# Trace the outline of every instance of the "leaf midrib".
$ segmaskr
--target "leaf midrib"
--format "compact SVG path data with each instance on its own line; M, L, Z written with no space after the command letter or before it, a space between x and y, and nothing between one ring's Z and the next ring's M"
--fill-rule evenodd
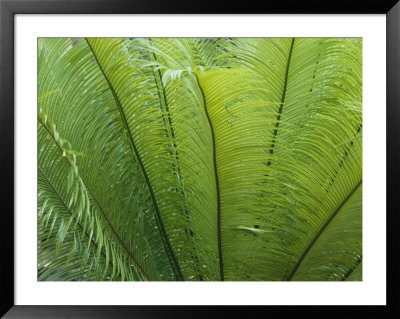
M161 73L160 68L156 68L152 65L152 70L156 87L160 102L162 113L163 122L166 129L168 135L172 140L172 146L173 152L170 148L168 151L171 156L173 156L175 162L173 166L176 170L176 178L179 190L183 196L185 202L184 207L185 210L184 214L186 218L189 228L191 228L190 224L191 222L190 218L187 213L188 210L187 205L186 194L181 181L183 178L179 160L178 147L176 141L176 137L174 128L172 122L170 111L166 94L165 90L165 86L162 81L162 77ZM193 236L188 236L188 239L192 245L195 252L196 256L191 254L196 266L195 266L200 281L203 281L203 277L200 270L199 263L199 256ZM157 61L157 55L153 52L147 49L148 56L151 61L150 57L151 55L153 61ZM174 191L178 192L177 187ZM151 44L151 39L149 39L149 40Z
M342 281L346 281L353 273L358 267L360 267L362 260L362 256L360 256L358 260L357 261L357 262L354 267L353 267L343 276Z
M102 206L99 202L89 186L88 185L83 177L78 173L79 178L81 179L83 183L95 202L99 209L101 213L113 235L131 260L135 266L145 279L146 280L150 280L149 276L146 273L139 263L126 246L121 239L108 218L106 213ZM44 127L51 137L61 153L65 152L64 151L56 140L54 136L47 126L42 121L39 117L38 119L39 123ZM67 156L63 156L63 157L72 168L72 165L70 161Z
M50 179L44 171L38 165L38 170L53 190L59 200L66 209L71 216L72 218L73 214L73 213L65 202L56 188L50 180ZM80 222L78 220L77 224L81 230L87 238L90 238L92 244L95 248L95 251L98 246L97 244L92 237L90 237L88 233L84 229ZM101 248L100 252L103 257L106 258L106 256L103 250ZM109 261L111 265L113 265L113 261L110 259Z
M212 140L213 154L213 163L215 179L216 186L217 206L217 228L218 246L218 250L220 270L220 277L221 281L224 281L224 270L222 249L222 245L221 222L221 210L220 189L218 171L217 165L216 150L216 144L214 128L206 105L205 95L201 86L198 78L196 74L192 73L195 77L196 81L202 95L204 108L205 112L210 128Z
M286 280L291 281L294 276L307 255L316 242L317 242L321 235L327 227L335 217L344 205L352 196L362 183L362 179L352 190L348 195L340 204L337 208L324 224L322 227L307 247L299 259Z
M361 184L362 180L360 181L349 194L341 203L338 207L325 223L317 234L307 247L294 267L286 280L291 281L299 267L311 249L317 241L323 232L326 228L349 199ZM292 57L295 38L292 38L291 44L288 55L286 68L284 82L281 99L280 106L278 112L277 120L273 134L272 141L270 148L270 155L273 155L276 142L276 139L285 101L288 83L289 72L291 59ZM271 166L271 159L267 162L267 166ZM360 132L361 128L358 128L357 134ZM345 158L347 156L347 152L344 157ZM342 161L339 165L343 163L343 158Z
M130 143L135 155L135 158L138 162L141 168L144 178L152 199L153 206L156 212L156 219L165 248L174 273L177 280L184 280L179 264L176 259L174 252L171 245L161 218L161 216L154 192L149 178L135 143L129 126L127 120L126 116L121 103L118 96L113 87L109 79L105 73L98 59L96 54L87 38L84 38L93 55L97 64L105 79L107 83L115 101L117 106L120 113L121 119L127 132Z
M284 82L281 99L280 104L280 106L278 110L278 114L273 133L272 142L270 147L270 151L269 151L272 158L272 154L273 155L277 136L284 105L286 96L290 65L292 56L295 39L296 38L292 38L291 44L288 55L285 74ZM271 166L271 159L267 162L267 166Z

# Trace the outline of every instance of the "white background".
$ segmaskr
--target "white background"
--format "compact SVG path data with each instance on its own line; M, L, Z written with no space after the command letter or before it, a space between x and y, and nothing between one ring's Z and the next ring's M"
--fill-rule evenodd
M15 20L16 40L16 183L15 213L16 231L16 261L15 299L17 305L90 304L96 305L173 304L263 304L267 305L304 304L361 304L386 304L386 244L385 240L386 188L386 145L385 140L386 124L386 19L383 15L187 15L18 15ZM207 36L232 37L363 37L363 239L363 282L195 282L175 282L171 283L157 282L37 282L37 230L36 189L37 183L36 166L37 124L36 120L37 108L37 37L78 37L82 36L103 37L139 37L148 36L185 37Z

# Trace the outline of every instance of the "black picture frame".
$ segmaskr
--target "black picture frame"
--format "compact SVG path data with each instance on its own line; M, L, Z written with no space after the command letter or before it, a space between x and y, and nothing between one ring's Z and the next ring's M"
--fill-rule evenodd
M400 123L399 119L400 113L400 2L396 0L344 0L270 1L258 2L248 0L244 3L220 2L206 0L201 2L174 0L46 0L0 0L0 155L0 180L2 184L1 199L1 274L0 279L1 295L0 300L1 304L0 313L5 318L138 318L191 316L189 317L226 316L230 311L240 316L255 311L274 316L294 315L299 316L312 316L357 317L361 315L371 315L376 318L400 318L398 303L398 271L395 262L399 231L395 228L399 225L397 216L399 209L396 183L399 179L397 166L400 161L399 151ZM16 14L125 14L129 13L142 14L228 14L233 13L260 14L303 14L386 14L387 65L386 146L387 188L386 217L387 221L387 306L381 306L252 306L231 307L213 306L22 306L14 304L14 172L14 18ZM382 144L385 144L385 132L376 132L381 135Z

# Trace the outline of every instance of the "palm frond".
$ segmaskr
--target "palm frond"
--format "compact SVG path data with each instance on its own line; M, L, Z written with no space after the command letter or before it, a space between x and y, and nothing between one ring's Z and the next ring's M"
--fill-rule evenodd
M69 39L42 39L39 45L42 61L39 61L39 76L42 80L39 87L39 96L56 89L60 90L60 94L53 94L39 104L39 109L48 111L42 115L51 123L57 123L57 134L70 142L74 149L79 150L83 155L77 157L77 167L79 167L80 177L91 194L92 201L106 221L102 227L114 235L107 244L103 241L105 253L110 255L109 260L115 259L115 267L119 264L125 272L133 267L131 262L117 260L118 253L131 260L135 259L142 269L146 269L146 276L154 280L161 278L171 279L171 271L165 263L168 263L156 225L152 212L151 202L142 182L136 182L142 180L137 162L132 158L129 144L125 137L124 128L119 118L118 110L101 72L93 62L93 56L85 41L75 42ZM63 58L52 61L46 56ZM51 156L47 165L51 166L53 158ZM50 169L48 174L58 174ZM60 184L67 180L59 179ZM114 196L115 192L119 194L118 198ZM39 140L39 149L42 147Z
M87 39L93 52L111 87L115 88L114 97L119 100L119 109L136 158L140 159L142 171L156 211L158 223L176 278L189 280L200 279L210 280L215 279L216 250L214 238L216 224L214 210L206 208L216 204L212 197L205 197L209 191L211 170L206 159L200 160L190 155L208 153L207 132L202 123L195 123L198 116L198 95L178 99L176 93L185 96L177 86L169 88L158 78L154 78L154 70L136 66L138 65L133 57L139 52L128 52L113 61L110 56L118 57L118 54L128 47L124 42L112 39ZM190 93L196 94L197 87L190 87L190 82L186 80ZM191 123L199 127L199 130L187 130Z
M221 221L223 226L222 245L224 253L224 266L226 280L287 280L304 252L342 202L361 180L361 140L354 139L361 130L361 111L360 72L356 47L357 43L327 39L257 39L257 43L249 45L245 40L236 56L244 58L236 64L252 63L250 67L207 72L200 76L200 84L206 96L206 103L216 134L216 154L221 186ZM342 105L342 101L353 102L355 110ZM338 146L344 139L351 139L351 142ZM343 42L348 46L347 50L342 50ZM248 69L254 69L254 74L249 74ZM354 50L351 56L347 51Z
M140 39L118 38L56 39L39 39L38 148L39 280L297 280L362 280L362 83L361 40L339 38L259 38L255 39L189 38L182 39L162 38Z

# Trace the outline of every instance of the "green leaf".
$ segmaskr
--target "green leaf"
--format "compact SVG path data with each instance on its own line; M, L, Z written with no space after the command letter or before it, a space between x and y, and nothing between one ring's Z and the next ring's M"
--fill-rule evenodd
M299 281L362 280L362 41L356 38L175 38L130 39L126 38L41 38L38 42L38 166L39 280L158 280Z
M207 107L215 133L217 166L220 179L222 237L225 276L227 280L288 280L292 271L308 246L334 213L340 204L361 181L361 140L355 140L342 146L337 146L341 141L357 135L361 129L361 110L348 110L339 102L353 100L360 106L361 92L352 86L361 75L351 70L350 66L357 70L357 56L344 60L345 51L340 49L343 41L327 39L258 39L251 51L246 50L242 63L252 63L253 73L242 67L207 72L199 76L199 83L205 94ZM357 44L350 40L348 44L351 50ZM339 80L342 90L333 90ZM347 70L346 78L337 75ZM341 269L339 276L344 275L348 269ZM260 62L266 60L267 55L270 62L265 65Z
M352 274L361 280L361 266L358 266L361 261L362 255L361 249L362 231L362 184L360 183L349 196L343 202L337 209L310 244L297 263L290 276L290 280L303 280L308 281L323 280L327 281L332 280L347 280L354 270L359 267L359 275Z

